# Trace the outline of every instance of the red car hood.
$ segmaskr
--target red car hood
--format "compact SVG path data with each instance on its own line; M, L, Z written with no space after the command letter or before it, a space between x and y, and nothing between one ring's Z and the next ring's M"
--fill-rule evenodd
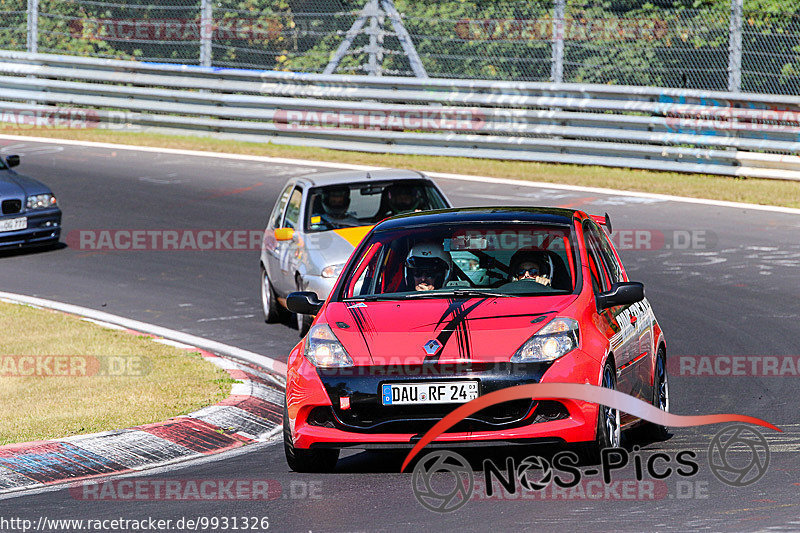
M326 308L323 319L331 328L357 365L418 364L424 361L453 362L468 360L492 362L507 361L528 338L576 299L574 295L505 298L429 299L410 301L386 301L355 303L332 302ZM424 345L435 338L442 346L435 354L427 355Z

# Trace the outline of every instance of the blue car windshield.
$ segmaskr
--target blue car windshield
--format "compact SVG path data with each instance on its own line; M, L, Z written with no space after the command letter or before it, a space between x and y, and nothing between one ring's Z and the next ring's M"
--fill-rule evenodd
M392 182L365 182L318 187L310 190L305 227L306 232L326 231L350 227L374 225L384 219L399 214L445 208L450 207L435 187L428 180L404 180Z

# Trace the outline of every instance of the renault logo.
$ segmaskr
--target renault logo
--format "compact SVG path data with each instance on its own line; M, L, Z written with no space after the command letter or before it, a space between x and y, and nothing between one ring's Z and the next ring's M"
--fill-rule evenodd
M442 346L440 342L435 339L430 339L423 347L425 351L428 355L433 355L437 353Z

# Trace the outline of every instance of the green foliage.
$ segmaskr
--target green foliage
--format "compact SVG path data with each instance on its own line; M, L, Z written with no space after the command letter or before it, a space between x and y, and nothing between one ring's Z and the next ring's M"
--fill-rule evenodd
M730 3L726 0L567 0L564 27L564 81L726 89L728 74ZM554 23L552 0L394 0L429 76L441 77L549 81L551 74ZM367 0L214 0L213 7L214 34L212 55L214 65L307 72L322 72ZM199 63L200 0L169 0L157 4L67 0L41 0L39 50L45 52L195 64ZM743 88L747 91L800 93L800 4L795 0L745 0L743 23ZM26 49L26 0L0 0L0 43L6 49ZM410 65L388 19L383 20L381 71L388 75L410 75ZM369 60L367 34L359 34L336 72L362 74ZM167 35L168 25L177 23L172 34Z

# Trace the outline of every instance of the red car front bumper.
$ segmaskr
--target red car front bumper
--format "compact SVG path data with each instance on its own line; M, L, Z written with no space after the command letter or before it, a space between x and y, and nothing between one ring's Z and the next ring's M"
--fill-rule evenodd
M302 357L302 342L290 355L286 386L289 423L295 448L305 449L315 447L360 448L411 447L434 422L456 408L459 404L444 404L433 410L412 406L390 409L380 404L379 390L382 381L406 381L460 379L476 379L480 381L482 393L522 384L535 383L584 383L599 384L603 362L580 350L575 350L551 364L522 365L470 362L460 366L443 368L441 373L415 376L413 367L403 367L401 371L384 367L355 367L338 371L320 371ZM598 404L561 398L550 398L537 401L498 405L496 412L472 419L463 425L441 435L435 442L451 445L490 445L494 442L558 442L575 443L595 440L598 412ZM547 404L549 410L546 417L539 416L537 409ZM519 417L511 412L518 409Z

